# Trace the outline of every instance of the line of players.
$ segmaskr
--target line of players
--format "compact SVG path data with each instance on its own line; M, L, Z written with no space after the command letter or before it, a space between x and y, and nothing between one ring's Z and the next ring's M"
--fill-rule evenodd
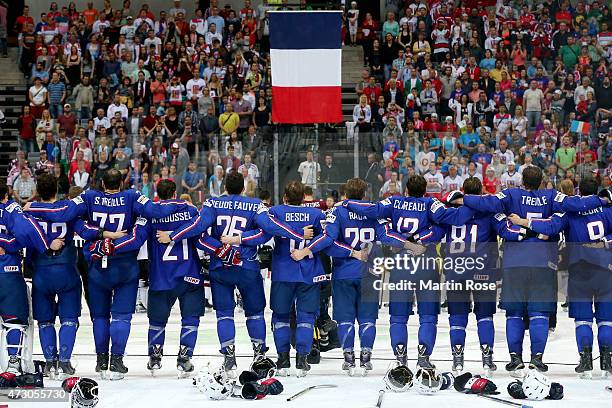
M426 182L420 175L408 178L405 197L394 197L378 203L364 202L366 183L352 178L344 187L346 201L325 215L316 208L301 207L305 188L297 181L285 188L284 204L268 210L260 201L242 196L244 183L241 174L228 174L226 185L228 195L208 200L200 211L174 197L175 187L171 181L159 182L160 203L153 203L133 190L121 191L121 175L110 170L103 180L104 192L88 191L70 201L55 202L55 185L52 176L37 181L41 201L26 209L39 223L22 214L14 204L8 204L5 189L2 224L8 228L0 243L7 256L22 247L31 248L42 261L34 264L32 303L49 375L73 375L70 358L80 314L81 286L69 237L75 230L89 243L84 252L91 265L87 287L97 356L96 371L112 379L122 379L128 371L123 362L138 286L137 251L146 240L151 267L148 304L149 330L149 370L160 369L166 325L173 304L180 301L182 325L177 367L182 374L194 371L191 361L204 301L203 288L195 248L211 253L210 278L217 319L217 332L227 372L236 370L234 314L234 288L241 293L255 360L263 359L267 350L264 313L266 302L255 248L274 236L271 300L273 335L278 355L277 368L286 373L290 368L290 310L295 305L297 327L295 333L297 374L304 375L310 368L306 357L311 349L313 327L319 307L319 283L326 278L317 253L332 255L333 310L344 355L343 369L353 374L357 368L354 350L355 324L357 320L361 349L359 367L365 372L371 370L371 354L376 334L378 299L361 299L373 276L363 271L364 259L375 241L409 250L414 255L436 256L433 244L447 235L447 246L470 248L476 243L494 243L500 235L504 240L502 303L507 315L506 333L511 356L507 371L522 371L523 317L530 317L531 367L547 371L542 359L548 331L548 315L554 310L556 272L549 266L556 263L555 245L545 245L546 257L538 245L543 237L529 231L540 229L554 241L553 228L573 230L577 225L557 215L554 222L544 222L556 211L570 211L569 219L584 220L590 235L576 235L577 243L610 239L610 215L606 200L595 197L567 197L553 190L538 190L543 176L537 168L527 168L523 174L524 189L509 189L495 196L480 196L483 187L476 177L464 182L465 197L455 194L450 199L466 205L451 209L434 199L424 197ZM400 366L407 363L407 323L416 297L419 326L418 367L435 369L429 358L434 347L440 303L437 290L390 293L391 344ZM484 369L493 372L493 314L495 310L495 292L448 292L454 370L461 371L470 295L474 297ZM23 369L20 358L27 335L27 294L19 271L5 267L1 275L0 312L6 337L9 369L17 371ZM606 305L595 300L602 369L610 371L610 320ZM580 320L579 349L589 352L588 308L569 313ZM439 281L438 270L423 268L409 279ZM496 282L494 262L478 279ZM518 225L527 222L530 230L513 227L503 214L511 214ZM54 325L56 309L60 319L59 347ZM407 276L394 270L389 279L399 281ZM600 250L603 268L610 252ZM586 184L582 194L591 192Z

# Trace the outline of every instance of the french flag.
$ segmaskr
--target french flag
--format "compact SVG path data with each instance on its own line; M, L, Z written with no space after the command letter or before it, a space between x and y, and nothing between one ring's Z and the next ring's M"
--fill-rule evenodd
M586 122L573 120L570 127L570 131L572 132L584 134L589 134L590 132L590 123Z
M343 121L341 101L341 11L274 11L269 13L272 81L272 120L277 123L301 124L306 123L337 123Z

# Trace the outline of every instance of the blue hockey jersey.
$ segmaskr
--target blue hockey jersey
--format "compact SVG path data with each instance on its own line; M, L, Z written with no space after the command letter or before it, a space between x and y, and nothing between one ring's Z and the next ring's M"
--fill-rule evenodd
M582 245L586 243L609 242L612 231L612 207L597 207L590 210L573 213L555 213L551 218L530 220L529 227L535 232L549 236L564 232L565 236L565 242L568 248L568 259L570 264L584 261L608 269L612 268L612 251L608 248L597 248L590 245Z
M575 196L571 197L552 189L546 189L533 191L517 188L510 188L490 196L479 196L465 195L463 204L478 211L492 213L516 214L527 219L547 218L557 211L585 211L602 205L603 201L597 195L583 198ZM503 268L527 267L536 267L557 269L558 255L557 237L553 237L548 243L535 237L526 238L523 243L509 242L504 242Z

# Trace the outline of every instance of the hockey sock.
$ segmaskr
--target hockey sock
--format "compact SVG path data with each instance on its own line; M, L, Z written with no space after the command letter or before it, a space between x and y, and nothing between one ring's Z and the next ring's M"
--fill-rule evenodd
M249 335L253 344L262 344L265 350L266 336L266 329L264 316L263 311L261 313L246 316L246 324Z
M437 332L437 315L419 315L419 326L418 335L419 345L425 345L426 349L425 350L425 355L431 355L435 344Z
M601 321L597 320L598 328L598 342L600 350L604 346L612 346L612 321Z
M217 324L217 331L222 353L226 353L226 347L234 344L235 338L234 311L232 310L216 310Z
M363 350L366 349L370 350L374 348L373 347L376 335L376 325L375 321L365 321L361 320L359 323L359 333L361 349Z
M592 321L585 320L581 320L575 319L575 335L579 353L582 352L584 347L592 347L594 338L592 326Z
M395 316L391 315L390 318L390 332L391 346L394 353L399 344L407 346L408 341L408 329L407 325L408 321L408 316Z
M110 324L110 332L112 344L111 349L111 354L123 356L125 354L125 350L131 327L132 314L113 314Z
M61 324L59 332L59 361L70 361L75 344L76 336L79 325L77 318L66 318L64 319L60 318Z
M338 324L338 335L340 342L341 348L345 351L350 351L354 349L354 323L349 321L339 321Z
M93 317L93 330L96 353L98 354L103 353L108 353L109 349L110 335L110 319L105 318Z
M45 360L52 360L56 358L58 353L57 346L57 339L55 327L53 322L38 322L39 331L39 335L41 346Z
M466 332L465 332L468 321L468 314L449 314L450 335L451 347L459 345L464 346L466 337Z
M531 346L531 355L541 353L543 354L546 346L548 336L549 324L549 317L548 313L533 312L529 312L530 325L529 330Z
M188 352L187 353L189 357L192 357L196 342L197 341L198 329L200 321L199 317L194 316L192 317L186 317L182 318L181 323L182 325L181 330L180 341L180 345L187 347Z
M476 315L477 323L477 328L479 339L481 345L488 345L492 349L494 344L494 340L495 334L493 318L492 316L488 316Z
M315 313L297 312L297 313L296 342L296 351L300 354L306 354L310 353L312 345L315 319Z
M275 347L278 353L290 352L290 338L291 334L290 321L290 314L285 314L273 312L272 317L272 328Z
M525 329L525 325L521 313L506 312L506 335L508 347L510 353L514 353L522 355L523 349L523 342Z
M166 323L158 322L149 320L148 339L148 354L153 356L153 345L159 345L163 346L165 342L165 329Z

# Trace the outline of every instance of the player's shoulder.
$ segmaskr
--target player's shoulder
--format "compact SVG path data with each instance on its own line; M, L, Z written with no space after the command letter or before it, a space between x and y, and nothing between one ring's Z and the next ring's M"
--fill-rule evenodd
M3 207L4 212L9 213L18 213L22 212L22 208L17 202L11 201L13 202L8 202L5 204L3 204L4 209Z

